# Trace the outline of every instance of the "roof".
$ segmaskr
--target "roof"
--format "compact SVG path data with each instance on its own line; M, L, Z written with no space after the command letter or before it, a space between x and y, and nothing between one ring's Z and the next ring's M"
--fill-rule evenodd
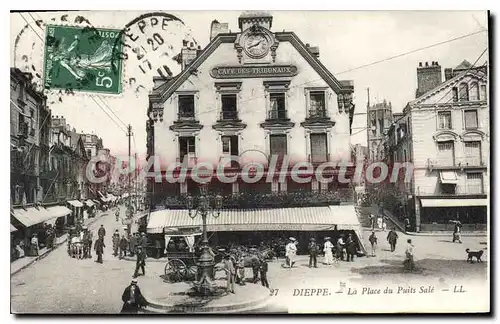
M472 64L470 63L466 60L462 61L455 69L456 70L467 69L472 68Z
M440 84L436 87L424 93L415 99L409 102L410 106L417 104L436 93L440 90L449 86L463 79L468 76L475 76L480 79L486 80L486 76L481 70L475 69L471 69L467 68L467 70Z
M230 43L236 41L237 33L225 33L223 34L218 34L180 74L154 89L149 96L150 102L161 102L167 99L187 80L192 73L196 73L197 68L223 43ZM278 41L290 42L292 46L296 49L309 64L321 77L335 93L348 92L353 92L353 83L346 81L339 82L333 75L319 60L315 55L308 50L306 46L298 37L294 32L276 32L275 35Z

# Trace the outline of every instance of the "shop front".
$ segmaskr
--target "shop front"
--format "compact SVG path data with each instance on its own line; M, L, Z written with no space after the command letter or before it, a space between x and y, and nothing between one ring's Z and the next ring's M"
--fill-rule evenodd
M421 206L420 227L422 231L452 231L455 224L452 222L457 220L462 223L462 231L487 231L487 213L488 199L474 198L462 198L458 199L448 198L431 199L433 198L420 199Z
M335 206L313 207L226 210L222 210L219 217L207 217L207 228L210 244L214 248L232 245L244 245L249 247L270 246L282 241L286 242L287 238L292 236L298 239L298 248L300 253L306 253L310 238L315 238L320 244L328 236L334 239L343 234L351 234L358 245L359 254L366 254L361 238L361 226L359 222L353 205L339 205ZM160 237L166 229L177 228L200 228L202 224L201 217L190 218L187 210L179 209L165 209L167 210L155 211L150 214L147 230L148 235ZM164 245L168 250L168 244Z

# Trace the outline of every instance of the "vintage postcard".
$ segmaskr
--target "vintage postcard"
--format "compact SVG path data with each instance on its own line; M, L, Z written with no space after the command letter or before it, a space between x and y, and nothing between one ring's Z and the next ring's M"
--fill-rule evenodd
M489 12L483 11L98 11L46 12L11 12L10 111L10 162L11 313L57 314L227 314L490 313L490 129Z

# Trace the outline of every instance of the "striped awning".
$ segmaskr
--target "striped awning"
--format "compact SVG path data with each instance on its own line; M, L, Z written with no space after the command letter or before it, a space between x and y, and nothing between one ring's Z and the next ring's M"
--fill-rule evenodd
M422 207L433 207L437 208L442 207L463 207L484 206L488 206L488 199L471 199L461 198L459 199L421 199Z
M55 206L51 207L48 207L47 210L52 216L56 218L65 216L70 214L71 212L71 210L64 206Z
M354 206L350 205L348 206L337 206L293 208L256 209L234 210L222 210L219 217L216 218L211 215L207 217L207 231L278 231L282 230L289 231L321 231L334 230L336 225L338 230L358 230L360 225L355 212ZM164 228L179 228L202 227L202 220L200 216L193 218L189 217L188 210L163 210L150 213L147 229L148 233L162 233Z
M83 203L79 202L81 201L75 200L71 200L67 202L69 203L67 204L69 204L73 206L78 208L83 207Z
M10 231L11 233L17 231L17 227L16 229L11 223L10 226Z
M26 208L14 208L11 214L22 224L26 227L29 227L49 220L56 217L56 216L46 209L42 207L28 207Z

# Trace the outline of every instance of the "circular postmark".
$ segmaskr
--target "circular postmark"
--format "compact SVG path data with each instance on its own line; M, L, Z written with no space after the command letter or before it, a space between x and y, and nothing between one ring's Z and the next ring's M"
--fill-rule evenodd
M116 39L112 51L112 66L118 66L117 62L123 62L126 71L125 75L124 86L132 88L136 95L151 90L153 83L153 78L158 77L162 79L168 79L178 72L179 68L178 54L181 52L183 45L187 43L195 46L196 42L192 36L190 30L181 19L172 14L161 12L153 12L140 15L125 25Z

